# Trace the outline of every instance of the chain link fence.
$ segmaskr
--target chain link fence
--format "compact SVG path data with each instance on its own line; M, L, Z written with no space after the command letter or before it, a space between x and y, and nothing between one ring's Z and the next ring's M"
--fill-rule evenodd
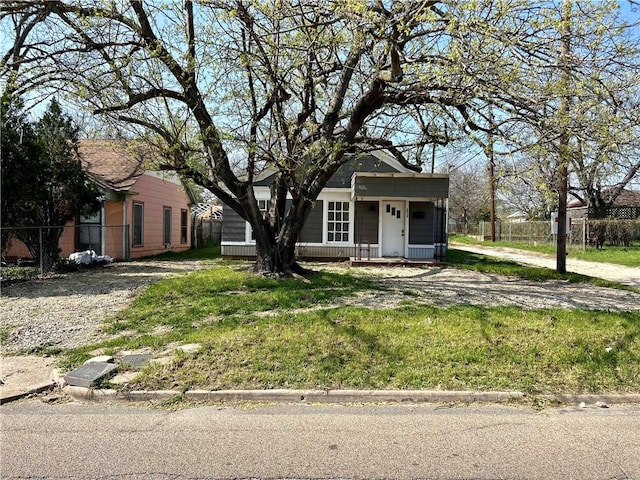
M74 252L92 250L98 255L106 255L119 260L130 260L129 225L103 226L96 224L80 224L78 225L19 227L0 227L0 235L2 246L2 269L17 267L34 267L38 270L40 275L52 270L57 258L66 258Z
M634 242L640 241L640 220L594 219L577 218L572 220L570 233L568 237L569 245L585 248L589 245L597 246L599 242L606 245L627 246ZM552 232L551 221L498 222L496 224L496 240L517 243L532 245L556 243L556 236ZM471 229L469 234L483 240L491 240L491 222L479 222L475 228Z

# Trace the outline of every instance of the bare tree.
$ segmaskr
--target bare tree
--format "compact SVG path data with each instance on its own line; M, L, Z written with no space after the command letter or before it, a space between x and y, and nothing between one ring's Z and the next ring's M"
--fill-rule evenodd
M636 175L640 167L638 156L639 84L640 43L637 33L627 19L621 17L620 7L617 2L580 3L565 1L558 4L550 4L539 23L549 26L545 30L549 42L558 47L551 57L534 56L527 60L528 65L538 64L529 86L536 114L518 119L506 119L510 123L515 121L519 132L508 136L509 141L516 141L515 156L527 159L505 169L512 174L520 171L522 186L535 186L543 199L553 192L559 216L559 229L557 251L557 271L565 272L565 248L564 221L568 194L583 199L591 206L600 207L613 200ZM502 184L514 186L512 181Z
M541 113L537 100L543 96L533 78L557 56L557 44L547 41L548 26L538 22L547 5L522 0L465 2L445 0L409 0L404 2L284 0L276 4L230 0L169 2L165 7L140 0L109 2L94 0L4 1L0 6L0 21L14 44L2 59L2 70L17 92L44 92L42 85L67 93L67 97L121 125L129 125L129 135L146 135L163 149L161 168L172 169L212 192L252 225L256 240L258 271L286 273L296 269L295 242L316 198L331 176L352 157L371 149L386 148L407 166L419 171L424 160L421 151L426 144L444 144L466 132L490 131L486 105L491 104L499 124L510 118L534 120ZM253 190L254 181L266 168L277 171L267 213L260 212Z
M485 168L476 165L468 164L455 169L450 172L450 185L449 216L450 222L456 223L456 229L462 233L468 234L472 225L477 224L480 220L485 220L490 210L490 193L487 187L488 180Z

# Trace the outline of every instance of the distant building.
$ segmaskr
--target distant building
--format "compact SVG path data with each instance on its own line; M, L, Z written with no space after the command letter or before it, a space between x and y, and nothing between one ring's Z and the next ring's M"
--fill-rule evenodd
M567 210L571 212L573 218L588 218L592 219L596 218L611 217L621 219L626 219L630 220L640 218L640 191L624 189L615 200L611 206L605 207L604 212L596 212L593 208L589 207L583 202L577 199L573 199L567 203Z

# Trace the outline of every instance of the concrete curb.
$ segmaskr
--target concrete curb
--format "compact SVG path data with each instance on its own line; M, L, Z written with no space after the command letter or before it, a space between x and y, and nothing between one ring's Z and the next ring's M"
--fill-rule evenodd
M640 394L554 394L550 395L542 395L535 397L544 400L558 403L569 404L578 404L582 403L589 404L593 404L599 402L606 404L640 404Z
M531 395L517 391L456 391L434 390L359 390L353 389L335 390L311 389L225 390L190 390L185 392L174 390L142 391L121 391L113 389L101 389L66 385L64 373L59 369L54 369L51 374L51 381L43 382L27 388L0 392L0 404L6 403L58 388L75 400L98 402L129 402L162 401L177 398L182 398L200 401L236 401L259 402L316 403L449 403L453 402L468 403L502 403L511 402L518 403L530 399L565 405L578 404L593 405L597 403L606 405L621 404L640 404L640 394L551 394Z
M288 390L284 389L262 390L221 390L217 391L201 390L193 390L182 392L173 390L120 392L115 390L97 389L83 387L65 386L63 391L76 400L124 402L157 401L167 400L178 397L200 401L238 401L261 402L316 403L446 403L450 402L473 403L491 403L520 402L530 397L523 392L477 391L438 391L416 390ZM640 394L618 394L584 395L558 394L533 397L556 403L565 404L579 404L583 402L592 405L598 402L609 405L614 404L640 404Z
M261 390L221 390L217 391L201 390L192 390L184 392L170 390L152 391L137 391L121 392L110 389L96 389L73 386L67 386L62 390L74 399L94 401L139 401L162 400L183 396L187 399L203 401L229 401L311 403L369 403L392 402L407 403L470 402L495 402L520 401L527 396L521 392L494 392L448 391L397 390L292 390L283 389Z
M184 392L173 390L143 391L120 391L113 389L98 389L66 385L60 375L54 375L54 379L25 389L2 392L0 405L36 394L52 390L58 387L66 394L75 400L98 402L132 402L161 401L179 397L199 401L236 401L259 402L316 403L446 403L454 402L467 403L492 403L521 402L526 399L532 398L559 404L582 404L592 405L599 403L608 405L619 404L640 404L640 394L549 394L532 396L516 391L451 391L429 390L319 390L293 389L249 390L191 390Z

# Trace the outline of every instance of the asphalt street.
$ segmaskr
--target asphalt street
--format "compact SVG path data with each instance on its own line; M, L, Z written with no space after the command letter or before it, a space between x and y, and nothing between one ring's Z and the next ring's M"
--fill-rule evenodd
M94 479L224 479L247 478L274 479L578 479L640 479L640 406L623 406L551 409L539 412L527 408L492 405L442 406L427 404L369 406L355 405L334 405L206 406L174 411L129 406L72 403L49 404L36 399L1 406L1 478Z

